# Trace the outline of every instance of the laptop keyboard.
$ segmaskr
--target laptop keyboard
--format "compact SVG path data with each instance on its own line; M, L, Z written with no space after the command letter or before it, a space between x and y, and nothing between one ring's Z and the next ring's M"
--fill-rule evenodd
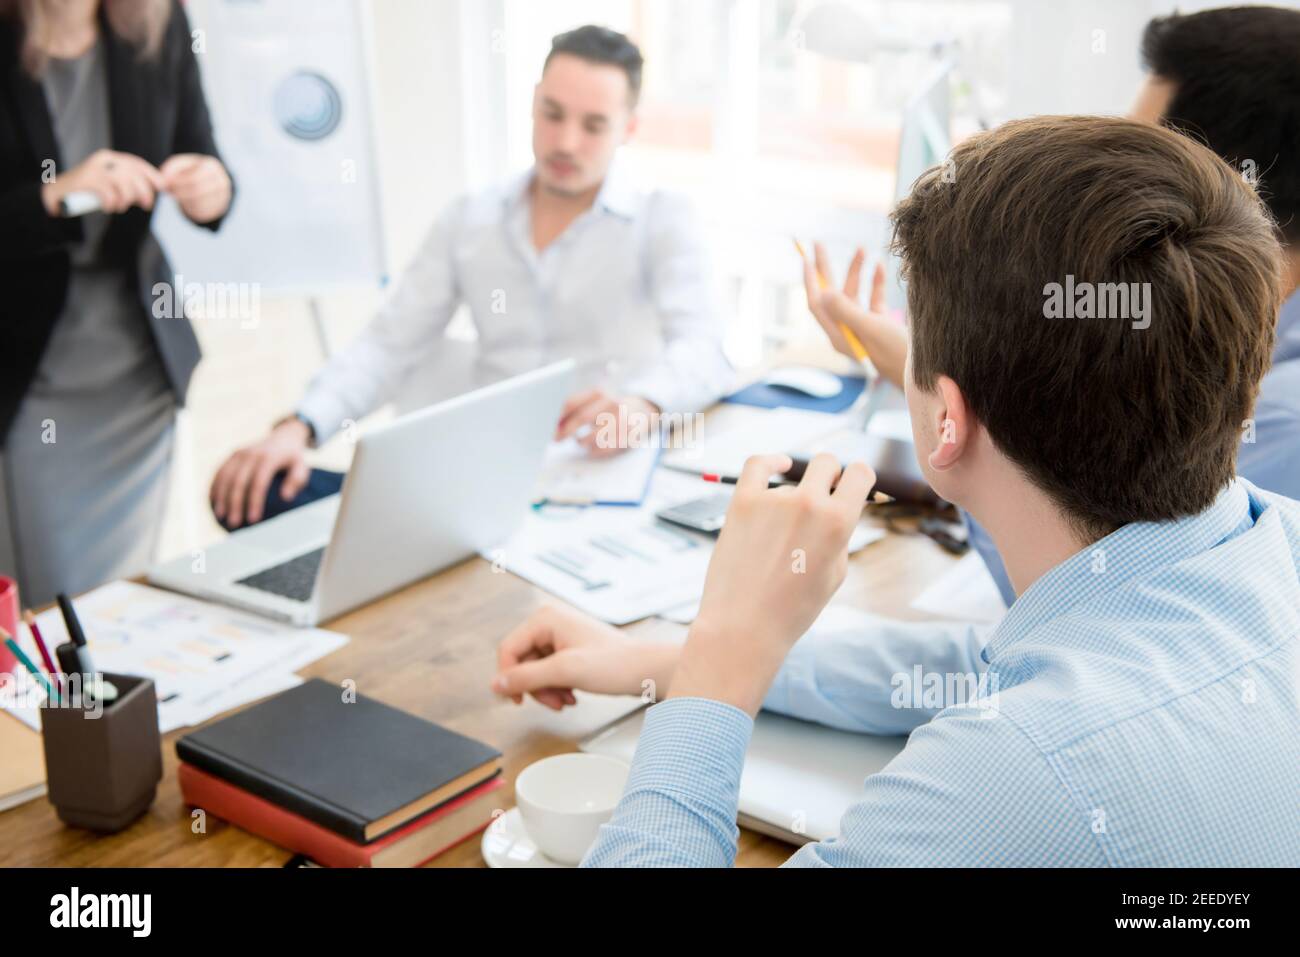
M311 598L318 570L326 548L322 547L237 581L236 583L305 603Z

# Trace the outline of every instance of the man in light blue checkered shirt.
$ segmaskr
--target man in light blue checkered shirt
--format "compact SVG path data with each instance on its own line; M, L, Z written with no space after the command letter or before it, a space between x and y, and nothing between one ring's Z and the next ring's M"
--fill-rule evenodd
M791 866L1299 866L1300 862L1300 714L1297 710L1300 620L1300 505L1237 481L1205 513L1176 522L1130 524L1051 570L1020 597L981 652L977 643L939 632L935 648L896 646L877 623L869 649L813 637L810 650L783 668L777 681L787 698L768 697L766 707L857 730L896 734L931 716L926 709L890 708L890 674L908 674L920 660L925 674L988 673L989 700L946 708L911 734L905 750L881 772L867 778L862 799L844 815L839 839L805 845L788 861ZM584 862L587 866L729 865L734 859L739 778L753 720L742 708L707 698L673 697L649 709L624 798ZM817 689L819 677L842 682L856 675L864 679L855 702L846 683L838 696Z
M990 637L951 631L923 644L906 642L903 631L867 629L858 641L806 633L844 577L847 542L874 478L865 466L817 456L798 487L768 488L768 478L790 466L785 456L760 456L747 462L711 563L699 614L681 651L635 643L559 611L546 612L505 639L495 690L562 707L567 689L632 690L645 675L670 688L667 700L649 708L624 796L583 862L588 866L729 865L734 860L738 786L754 713L763 706L862 731L914 730L899 757L866 781L862 799L845 813L838 839L803 846L789 863L812 866L1132 866L1300 866L1300 504L1234 478L1235 451L1271 353L1282 262L1271 222L1254 191L1210 151L1169 130L1108 118L1052 117L1018 121L966 140L951 153L956 178L939 168L922 177L895 213L895 239L909 279L912 334L905 381L918 458L934 490L970 512L991 534L1019 597ZM939 709L889 708L886 683L915 669L945 678L979 675L981 694ZM1100 302L1101 283L1130 285L1129 313L1099 313L1079 298L1069 319L1044 304L1050 288L1066 278Z

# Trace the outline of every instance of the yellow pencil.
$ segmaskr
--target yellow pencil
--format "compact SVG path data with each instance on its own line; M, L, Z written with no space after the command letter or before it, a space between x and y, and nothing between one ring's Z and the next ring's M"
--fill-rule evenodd
M856 335L845 323L841 321L839 327L856 359L866 367L870 378L874 378L876 371L867 351ZM820 288L826 290L830 285L819 268L814 267L817 280ZM797 238L793 238L794 245L801 258L805 263L809 260L803 246Z

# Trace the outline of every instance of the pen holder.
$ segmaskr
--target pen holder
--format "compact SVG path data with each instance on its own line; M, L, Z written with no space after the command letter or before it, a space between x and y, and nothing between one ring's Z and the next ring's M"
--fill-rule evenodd
M145 811L153 801L162 772L161 745L154 683L146 678L107 674L102 677L116 686L120 695L115 701L97 706L82 696L79 702L69 695L59 705L47 701L41 711L48 798L64 823L108 834L124 829Z

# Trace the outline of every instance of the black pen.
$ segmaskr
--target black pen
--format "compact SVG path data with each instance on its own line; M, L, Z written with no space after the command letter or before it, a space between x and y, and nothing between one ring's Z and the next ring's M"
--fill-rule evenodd
M93 662L89 653L84 633L71 601L65 593L59 593L56 598L70 639L76 649L76 654L79 664L79 672L83 674L95 674Z
M769 488L797 485L802 479L810 460L799 458L794 458L790 469L782 473L780 477L770 479L768 483ZM883 505L893 503L896 499L873 488L866 496L866 505ZM738 483L738 477L721 475L713 473L702 473L701 478L705 481L714 483L734 485Z

